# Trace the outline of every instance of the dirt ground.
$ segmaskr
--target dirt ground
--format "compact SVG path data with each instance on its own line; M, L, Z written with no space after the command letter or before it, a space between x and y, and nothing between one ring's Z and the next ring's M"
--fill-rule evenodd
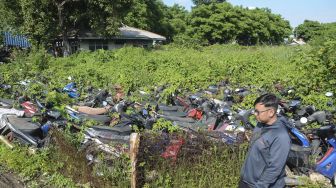
M26 187L24 185L15 174L10 173L6 173L0 172L0 188L22 188Z

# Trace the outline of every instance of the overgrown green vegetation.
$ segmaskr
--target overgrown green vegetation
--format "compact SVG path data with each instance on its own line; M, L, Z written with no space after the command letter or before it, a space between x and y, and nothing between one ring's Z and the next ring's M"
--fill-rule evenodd
M59 160L55 158L57 153L53 149L49 148L43 149L45 150L40 150L35 153L30 148L22 147L16 147L13 149L9 149L4 145L0 145L0 156L1 166L5 168L5 170L13 171L17 173L21 176L24 183L32 187L38 187L52 185L59 187L76 187L76 182L67 175L69 174L63 174L62 169L66 169L66 165L64 160Z
M234 45L221 46L215 45L207 47L187 48L176 46L165 46L158 50L150 50L128 47L114 51L81 52L66 58L53 58L47 55L41 50L30 53L27 57L18 54L13 62L0 66L1 83L13 85L12 90L0 90L0 97L15 98L14 92L23 90L16 84L23 80L34 80L32 87L24 92L29 96L45 95L43 91L48 89L47 99L60 106L73 101L67 101L66 96L51 91L56 88L62 88L68 82L67 77L71 76L78 85L80 90L84 95L84 88L90 85L100 88L112 89L112 85L117 83L122 85L126 91L135 92L140 88L150 92L154 86L167 85L161 100L164 101L167 95L179 88L183 91L194 91L228 79L232 87L249 86L253 92L262 88L268 91L275 92L274 83L279 82L286 86L294 86L295 94L302 97L305 104L313 104L320 109L327 109L326 103L329 99L324 96L325 91L335 91L336 79L332 76L335 72L335 42L328 42L318 47L288 47L284 46L270 47L263 46L245 47ZM182 163L178 166L174 166L164 160L158 161L157 169L146 173L161 174L156 178L147 181L145 185L150 187L165 186L175 187L179 185L186 186L196 183L203 186L222 185L235 186L239 175L239 170L244 154L236 158L237 154L231 154L229 150L212 150L208 147L209 151L214 151L215 154L212 161L206 160L206 155L200 155L192 167ZM55 154L53 150L43 150L34 155L27 155L27 148L9 150L1 146L0 161L10 169L18 172L29 179L40 178L41 174L47 176L46 184L60 187L83 186L87 185L91 176L97 178L94 174L87 172L87 176L76 176L78 165L85 166L85 158L81 158L77 153L65 150L68 155ZM106 181L113 182L115 186L124 187L128 185L129 165L128 157L124 157L112 173L97 179L97 185L106 185ZM65 132L65 139L69 145L78 142L77 138ZM251 107L254 96L249 96L241 103L241 107ZM155 127L159 130L170 126L166 122L162 122ZM71 160L66 157L75 157L79 160ZM213 184L214 177L217 181Z
M142 151L139 155L140 169L143 168L145 172L142 177L138 177L144 181L142 185L146 187L212 187L216 188L223 187L237 187L239 179L241 165L244 160L246 154L247 144L236 146L210 141L201 135L200 133L197 138L190 138L189 136L178 133L169 136L171 140L177 140L183 138L184 142L183 146L179 152L177 159L171 158L166 159L160 156L162 152L156 148L161 148L164 142L164 136L152 135L144 134L141 140L143 141L140 146L140 151Z
M18 56L13 63L0 66L3 83L14 85L25 79L37 80L45 84L39 87L37 82L35 89L27 91L31 93L45 89L63 88L69 76L76 82L80 90L90 85L111 90L112 86L117 83L122 85L126 91L132 92L140 88L150 91L155 86L168 85L163 94L169 94L178 88L191 91L203 88L223 80L230 80L232 87L249 86L253 89L263 88L270 91L274 91L274 82L281 82L285 87L292 86L296 90L296 94L300 96L308 103L312 103L322 108L320 101L324 99L323 94L327 91L334 91L336 81L334 77L335 72L335 42L327 42L321 47L287 47L283 46L273 47L244 47L236 45L221 46L217 45L195 49L170 46L154 51L138 48L128 47L115 51L82 52L66 58L53 58L40 51L30 54L27 58ZM0 96L8 95L1 91Z
M98 166L89 165L85 155L85 151L82 151L74 144L76 135L68 132L60 132L55 129L52 133L50 145L42 149L37 150L32 148L16 146L14 149L9 149L4 145L0 144L0 161L2 170L16 172L21 178L22 182L30 187L104 187L126 187L130 185L129 176L130 169L129 159L127 155L117 158L113 162L113 168L106 164L106 162ZM101 160L105 159L102 154Z

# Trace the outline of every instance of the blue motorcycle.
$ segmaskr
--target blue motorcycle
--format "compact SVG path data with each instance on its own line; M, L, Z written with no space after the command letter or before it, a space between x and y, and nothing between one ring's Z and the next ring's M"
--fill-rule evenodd
M72 82L68 84L63 88L63 92L67 93L70 98L78 98L79 96L79 94L77 90L77 86L76 83Z
M304 134L295 127L289 127L289 132L292 139L292 144L291 148L287 162L288 167L293 171L305 174L312 170L321 174L331 180L334 185L336 180L336 141L335 133L336 127L333 125L327 125L319 128L307 131L306 132L310 139L310 141L305 134ZM311 165L309 161L312 158L316 160Z

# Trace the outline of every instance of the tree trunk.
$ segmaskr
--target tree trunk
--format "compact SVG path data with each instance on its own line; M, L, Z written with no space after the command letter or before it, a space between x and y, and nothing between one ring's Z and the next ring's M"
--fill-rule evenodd
M62 13L64 6L65 3L69 1L70 0L66 0L60 3L55 2L58 10L59 26L61 30L63 43L63 55L67 54L71 54L71 50L70 45L68 39L67 33L67 29L64 25L64 17Z

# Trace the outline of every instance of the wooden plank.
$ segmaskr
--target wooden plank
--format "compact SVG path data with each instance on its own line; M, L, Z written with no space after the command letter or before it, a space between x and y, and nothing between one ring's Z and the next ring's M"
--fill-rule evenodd
M0 141L4 143L8 148L13 149L14 147L15 146L11 143L10 142L7 138L2 135L0 137Z
M131 169L131 188L136 188L137 186L137 173L136 169L137 165L137 156L139 147L140 139L140 135L137 133L132 133L130 137L130 151Z

